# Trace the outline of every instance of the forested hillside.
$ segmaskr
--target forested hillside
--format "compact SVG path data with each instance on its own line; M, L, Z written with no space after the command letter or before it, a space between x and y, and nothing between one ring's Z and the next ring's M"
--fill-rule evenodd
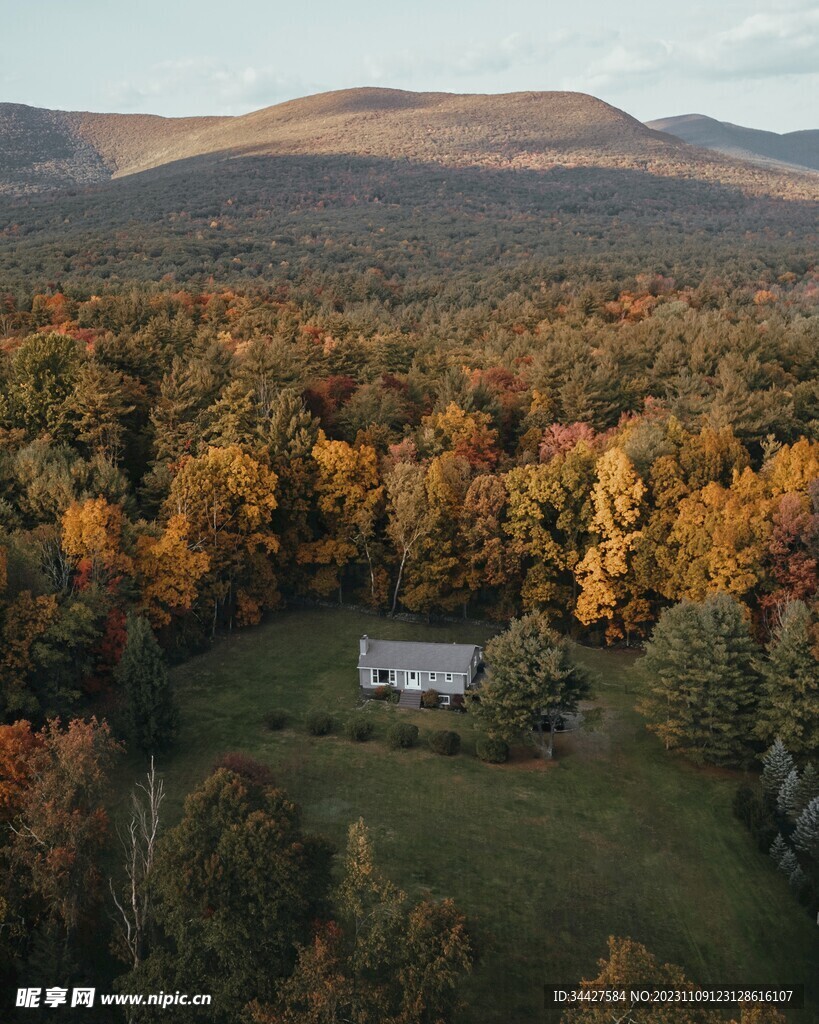
M346 970L355 996L361 954L383 956L365 1019L410 1024L454 1018L457 987L476 959L463 914L446 899L408 897L372 869L368 832L353 822L340 885L330 896L330 850L308 833L267 766L233 753L193 792L159 846L156 890L139 878L152 904L147 935L99 934L80 897L101 892L99 863L111 853L102 786L125 739L133 757L171 750L187 709L177 707L164 663L180 663L231 633L302 600L364 605L369 612L505 622L524 613L566 660L565 634L591 647L649 648L640 712L667 747L705 764L746 769L779 739L788 772L737 807L766 850L777 833L793 890L815 911L815 756L819 739L819 178L752 167L694 150L591 98L561 93L473 98L367 90L306 99L239 118L177 123L5 110L20 147L3 149L6 194L0 201L0 718L0 820L10 824L0 855L11 867L0 895L0 952L25 969L85 952L112 979L108 940L136 991L213 983L220 1020L298 1021L319 977L331 1003ZM324 707L314 707L280 771L307 787L302 746L333 730ZM358 951L355 924L367 906L381 907L410 947L367 932ZM338 683L340 643L306 666L329 693ZM227 728L259 730L254 676L241 680L251 726L231 706ZM247 934L244 896L249 886L265 943ZM437 946L447 947L431 983L417 966ZM310 691L294 657L290 700ZM211 827L230 872L212 872ZM492 741L527 740L534 726L525 724ZM46 858L36 840L42 827L60 856ZM541 857L544 821L538 810L532 847ZM372 764L354 780L368 788L380 773ZM618 681L614 707L636 703ZM482 906L495 904L494 878L486 882ZM594 815L580 809L576 843ZM228 699L193 691L191 703ZM267 720L278 731L292 708Z
M351 156L452 166L548 170L560 164L646 170L653 174L683 179L697 177L763 194L816 199L818 186L813 175L758 168L744 161L691 146L672 135L645 126L625 112L587 94L567 92L529 92L492 95L417 93L394 89L360 88L308 96L237 117L163 118L137 114L128 115L57 111L0 103L0 147L11 155L0 162L0 193L29 194L125 176L195 158L207 157L211 163L257 156Z

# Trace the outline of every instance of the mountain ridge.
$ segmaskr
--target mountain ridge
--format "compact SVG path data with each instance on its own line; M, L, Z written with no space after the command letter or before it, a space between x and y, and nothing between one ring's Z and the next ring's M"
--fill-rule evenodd
M782 133L754 129L724 121L720 121L703 114L686 114L646 122L646 126L673 135L685 142L730 156L766 165L819 171L819 130L813 129Z
M503 94L465 94L421 92L369 87L314 94L237 116L170 118L147 114L114 114L49 110L18 104L0 104L0 191L16 194L91 185L196 158L221 159L248 156L315 155L352 155L462 166L547 170L557 165L624 167L672 177L699 177L781 196L795 191L800 198L817 198L819 184L773 168L762 168L688 144L593 96L575 92L522 92Z

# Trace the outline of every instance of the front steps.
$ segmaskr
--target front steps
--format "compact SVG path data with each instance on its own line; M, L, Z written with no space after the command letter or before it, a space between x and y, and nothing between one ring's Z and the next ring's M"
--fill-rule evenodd
M399 708L403 708L417 710L421 708L421 690L409 690L403 689L400 694L398 705Z

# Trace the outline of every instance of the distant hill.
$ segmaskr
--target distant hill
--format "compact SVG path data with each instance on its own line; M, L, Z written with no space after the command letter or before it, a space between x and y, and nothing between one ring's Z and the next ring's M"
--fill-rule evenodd
M95 183L140 168L145 160L150 167L164 162L163 155L178 148L181 141L225 119L215 118L186 118L172 119L149 115L125 115L54 111L17 104L0 103L0 191L35 191Z
M670 134L688 143L715 151L730 156L766 165L781 165L819 170L819 130L807 130L782 134L743 127L727 122L721 122L701 114L690 114L647 122L647 127Z
M153 116L50 111L16 104L0 104L0 191L17 194L88 185L196 158L223 159L250 156L340 155L431 163L457 167L475 166L544 170L560 165L635 169L665 176L709 179L755 191L813 199L819 192L818 184L773 170L767 172L690 146L593 97L572 92L530 92L499 95L462 95L365 88L321 94L272 106L240 117L164 118Z

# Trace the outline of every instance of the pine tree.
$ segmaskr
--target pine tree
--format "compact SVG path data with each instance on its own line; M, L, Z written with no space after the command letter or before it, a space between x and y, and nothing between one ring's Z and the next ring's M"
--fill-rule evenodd
M805 808L814 798L819 797L819 773L812 762L808 762L804 769L799 783L798 794L798 800L801 808Z
M789 879L795 871L799 869L799 863L795 853L791 848L788 848L779 862L779 868Z
M591 697L591 681L585 670L573 661L568 641L549 628L547 617L538 613L531 613L519 619L513 619L506 631L492 638L486 647L487 662L490 666L488 682L482 687L480 704L475 707L491 737L509 740L519 736L534 742L543 758L552 758L554 737L560 717L577 713L579 703Z
M649 693L638 709L649 719L649 728L663 738L667 749L682 749L695 761L719 764L741 764L749 761L752 726L755 709L756 649L741 605L729 595L719 594L701 603L685 601L663 612L650 640L643 663Z
M785 780L777 796L777 810L783 815L791 819L795 818L801 810L799 799L800 795L800 776L797 768L793 768Z
M789 884L797 893L801 891L808 881L807 877L801 866L798 863L789 876Z
M819 859L819 796L813 798L810 802L802 811L797 821L793 839L795 846L815 859Z
M121 659L115 671L115 677L125 695L128 729L132 742L145 753L154 753L171 746L178 729L178 713L170 686L162 653L147 620L141 616L129 615L127 622L127 638Z
M784 608L780 623L768 648L768 656L763 672L763 695L756 726L762 739L780 736L794 754L806 754L819 748L819 663L812 652L810 611L802 601L792 601Z
M777 867L781 867L782 862L789 849L787 844L780 833L777 834L771 846L769 853L771 857L774 861Z
M136 407L128 401L126 386L122 375L95 361L87 361L79 370L73 391L66 404L67 412L72 420L77 439L88 447L91 452L102 454L116 463L120 457L125 429L125 419Z
M763 763L762 782L763 788L770 797L775 800L786 779L794 767L794 760L781 739L777 737L772 745L761 758Z

